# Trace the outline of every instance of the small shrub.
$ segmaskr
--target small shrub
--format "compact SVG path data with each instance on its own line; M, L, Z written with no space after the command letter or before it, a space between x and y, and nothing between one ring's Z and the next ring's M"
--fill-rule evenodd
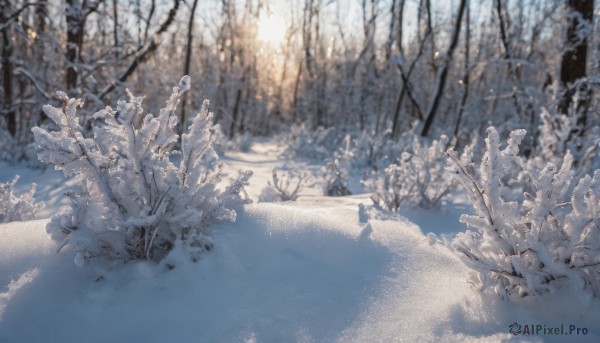
M268 186L263 189L259 197L259 202L296 201L300 193L306 184L311 178L308 173L302 173L300 174L292 172L278 174L276 168L273 168L272 173L272 182L268 180Z
M290 142L286 150L287 153L293 156L302 157L312 159L320 159L322 160L328 157L330 153L329 148L333 146L338 146L341 141L341 137L335 132L333 127L328 128L318 127L316 130L312 131L303 124L292 126L290 136L287 140Z
M384 169L383 173L376 175L374 179L363 180L363 184L372 191L371 199L374 204L389 211L398 211L402 205L411 201L410 197L413 193L414 183L408 183L403 177L409 174L407 161L411 155L407 153L403 153L399 163L390 165Z
M36 190L36 183L32 184L30 190L20 195L16 195L14 187L19 179L18 174L12 181L5 183L0 183L0 223L6 223L16 221L24 221L34 219L38 211L44 206L43 203L34 201L34 197Z
M412 127L396 139L392 137L391 129L380 132L365 130L357 133L353 142L353 162L354 166L360 168L369 167L375 171L379 171L394 163L399 155L406 151L410 151L410 146L416 133Z
M591 127L585 131L583 136L578 135L582 129L577 123L577 118L572 116L568 116L561 114L551 114L547 109L543 108L540 117L541 121L538 131L537 143L535 154L528 159L522 161L523 174L520 179L527 185L532 176L529 174L541 171L548 163L552 163L558 166L562 163L563 157L568 153L572 154L578 178L582 177L586 174L591 174L599 165L600 138L597 127Z
M447 136L442 136L439 140L435 140L428 146L421 143L417 137L414 138L411 152L405 151L397 163L389 165L383 172L379 174L372 180L368 180L363 183L373 192L371 198L375 204L390 211L396 211L403 205L407 205L429 209L438 207L445 196L456 189L457 184L452 175L445 170L447 162L445 152L448 141ZM464 150L463 158L469 158L472 150L472 144Z
M188 249L193 259L197 259L200 252L211 248L205 235L213 223L236 220L236 213L233 207L250 201L240 196L251 175L251 171L243 172L222 191L215 188L220 179L221 167L218 156L213 149L214 131L208 100L204 102L201 112L194 117L188 131L181 138L181 160L177 166L169 157L178 140L176 107L182 94L190 88L190 77L185 75L157 116L146 114L139 128L133 126L134 117L142 115L142 99L128 92L129 100L118 102L116 111L109 107L94 114L97 124L93 129L93 137L85 137L77 115L77 108L83 105L82 100L70 98L60 91L63 108L46 105L43 109L47 116L58 125L58 131L51 131L41 128L32 128L39 150L38 157L42 162L51 163L68 175L76 175L82 183L82 193L67 193L72 204L69 210L53 216L46 229L54 239L75 249L75 264L84 265L94 258L113 260L145 259L159 262L178 241Z
M353 152L350 148L351 140L350 136L346 136L344 140L344 147L335 151L333 159L328 161L325 167L325 178L326 182L325 189L325 193L329 196L344 196L352 194L348 187L347 182L351 168L351 160L353 156Z
M501 150L497 131L491 126L486 141L486 151L479 165L478 175L473 165L459 160L455 151L448 151L451 163L450 170L457 175L467 192L475 211L475 215L463 215L460 220L476 230L458 234L452 244L466 264L474 270L477 276L472 281L483 289L490 289L499 294L513 299L550 292L567 284L590 292L595 296L600 295L600 170L596 170L593 177L587 175L578 180L573 187L572 155L567 153L559 170L553 163L548 163L544 169L531 175L538 175L532 182L534 192L524 194L516 201L506 201L503 195L505 187L501 181L518 158L519 146L525 134L524 129L511 132L507 147Z

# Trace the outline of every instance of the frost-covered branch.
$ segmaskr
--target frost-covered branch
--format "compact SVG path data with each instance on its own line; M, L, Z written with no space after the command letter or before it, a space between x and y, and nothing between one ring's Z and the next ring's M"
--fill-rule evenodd
M462 215L460 221L477 230L457 234L452 244L467 265L479 274L473 281L480 286L512 299L549 292L568 283L572 287L590 292L597 297L600 293L600 170L595 171L593 178L587 175L576 182L574 187L573 157L567 152L559 168L549 162L542 171L532 173L532 193L525 192L517 201L505 201L505 195L509 191L502 181L518 163L519 145L525 134L524 130L513 131L506 148L500 150L499 137L494 128L489 128L486 143L486 151L479 165L479 175L469 162L460 161L453 149L448 151L451 163L450 170L456 174L466 189L475 211L475 215Z
M272 182L268 181L268 186L263 189L259 197L259 201L264 202L289 201L294 201L298 199L299 194L303 189L305 184L313 178L307 173L303 173L299 174L295 173L286 173L278 174L277 169L273 167L272 174Z
M220 180L220 161L212 147L213 135L212 115L206 100L200 113L194 117L188 132L183 135L181 143L183 157L178 167L171 161L170 155L178 138L176 108L182 94L190 89L190 78L185 75L157 116L146 114L139 128L133 126L134 119L143 114L142 97L136 97L128 92L129 100L118 102L116 111L109 107L94 114L93 118L99 123L93 129L93 138L85 138L76 113L77 107L82 105L81 99L68 99L64 93L59 94L64 104L63 109L44 105L44 111L58 126L58 132L35 127L33 130L41 161L51 163L68 175L77 175L82 183L83 192L69 195L73 205L68 211L54 215L46 230L64 245L72 245L76 253L75 263L83 265L93 258L162 260L177 241L184 241L194 259L208 246L203 244L207 230L213 223L235 220L236 214L232 206L250 201L240 196L252 173L248 171L240 174L223 193L215 187Z
M455 189L457 185L452 174L445 171L446 161L445 151L448 141L447 136L442 136L439 140L435 140L428 146L420 142L418 137L414 137L410 151L403 152L398 162L390 165L380 174L373 179L364 181L367 188L371 189L373 193L371 198L376 205L391 211L396 211L403 205L415 206L425 208L434 208L439 206L443 198ZM472 144L465 148L462 158L470 158Z
M12 181L5 183L0 183L0 223L5 223L15 221L22 221L34 219L36 214L44 205L43 203L37 202L33 199L36 191L36 184L32 184L30 190L20 195L15 194L15 190L14 188L19 178L18 174Z

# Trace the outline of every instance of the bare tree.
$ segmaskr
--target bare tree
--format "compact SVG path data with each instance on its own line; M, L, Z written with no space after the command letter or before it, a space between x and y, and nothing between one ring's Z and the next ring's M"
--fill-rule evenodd
M413 106L417 112L417 119L422 120L422 112L420 107L413 92L411 83L410 82L410 77L418 61L424 52L428 35L426 34L419 44L419 49L417 54L406 71L404 69L401 63L396 63L402 80L402 85L397 99L392 122L392 137L397 138L400 132L400 116L402 103L405 95L407 94Z
M118 0L114 0L112 1L113 13L113 37L115 50L116 64L118 64L119 54L119 47L120 49L118 33L119 29L118 3Z
M576 81L586 76L586 68L588 44L588 37L592 34L587 30L592 30L592 24L594 5L594 0L568 0L567 26L566 49L562 57L560 73L560 81L564 89L558 105L559 112L565 114L569 114L569 109L573 102L573 97L577 92L584 101L579 101L577 108L571 114L577 117L577 122L582 128L579 134L582 134L587 120L587 113L583 109L591 91L588 86L584 83L577 84Z
M43 7L45 1L33 2L0 0L0 38L2 42L0 57L0 68L2 76L1 86L3 99L0 103L0 114L4 122L6 129L13 138L19 133L19 121L24 118L19 118L20 114L18 103L22 103L20 93L24 92L25 82L16 80L15 76L23 73L27 74L24 69L20 68L22 62L18 63L16 56L20 59L24 49L24 46L18 46L16 34L19 30L16 27L22 19L23 14L30 8L34 6ZM31 36L35 33L29 28ZM22 131L28 128L21 128Z
M67 62L66 81L66 88L69 90L76 90L80 73L81 67L78 65L82 63L81 54L83 47L85 32L85 26L88 16L97 10L99 5L105 0L87 1L89 0L66 0L66 12L67 33L66 58Z
M193 35L194 17L198 2L198 0L193 0L192 6L190 10L190 16L188 24L187 40L186 47L186 52L184 68L183 75L190 75L190 68L192 51ZM185 130L186 116L187 94L188 93L184 93L182 101L181 118L180 136L181 138Z
M390 13L390 20L388 32L388 36L385 48L385 60L389 62L392 52L392 47L394 40L394 28L396 24L397 6L396 7L397 0L392 0L391 4ZM401 0L400 8L403 8L403 0ZM400 19L400 25L402 20ZM399 14L402 15L402 13Z
M502 4L502 0L496 0L495 2L496 6L495 7L497 14L499 22L500 33L501 41L503 45L505 52L505 59L509 60L509 67L513 57L512 50L510 45L510 41L508 35L508 30L510 23L509 15L507 11Z
M3 102L4 105L2 109L3 115L8 132L13 136L16 134L16 112L12 109L13 97L13 67L12 60L13 48L10 41L9 22L14 15L12 13L12 8L7 0L0 0L0 17L2 40L2 60L1 64L2 68L2 81L4 101Z
M462 117L467 101L469 93L469 87L470 65L469 66L470 58L469 59L470 52L470 39L471 35L470 28L470 7L468 3L466 8L465 29L465 34L464 43L465 49L463 58L464 58L463 76L461 80L463 87L463 92L457 114L456 121L453 133L453 137L457 137L461 122Z
M437 111L445 84L449 68L452 60L452 56L458 43L460 32L460 28L464 11L468 0L461 0L459 6L456 22L453 31L450 44L447 50L444 62L441 67L436 79L429 106L426 112L426 120L421 133L423 137L427 136L432 124Z
M173 7L170 9L166 18L160 25L157 31L147 39L146 43L138 48L132 55L132 59L127 66L124 71L117 75L116 80L112 80L107 86L102 89L98 95L99 100L103 98L115 89L119 84L127 81L132 74L136 71L140 64L147 60L156 50L158 48L159 40L162 34L164 34L173 22L180 5L181 0L173 0ZM70 1L78 1L76 0L67 0Z

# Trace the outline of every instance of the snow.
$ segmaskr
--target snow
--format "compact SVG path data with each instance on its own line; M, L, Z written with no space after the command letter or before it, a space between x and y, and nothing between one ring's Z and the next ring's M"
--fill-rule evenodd
M56 210L68 206L69 200L62 195L66 192L80 189L76 180L65 178L62 172L55 170L50 166L44 169L38 168L37 169L27 168L21 165L14 165L0 160L0 183L8 182L18 174L20 178L15 186L19 195L20 194L27 191L32 183L37 183L36 200L44 202L45 208L41 209L37 214L39 218L47 218L54 214Z
M44 232L48 219L0 224L0 342L355 342L378 341L495 342L499 341L558 342L563 338L549 335L531 336L512 336L507 329L513 323L577 326L589 328L587 336L569 336L569 341L596 342L600 340L600 304L568 290L554 296L554 302L541 298L521 306L472 289L468 281L469 270L443 241L455 232L465 230L456 218L466 209L462 202L445 207L445 212L414 210L392 216L369 209L369 194L340 197L323 197L320 177L304 191L296 202L260 203L244 206L235 223L218 224L212 231L214 249L204 254L199 262L193 263L177 249L159 265L143 262L109 265L98 261L82 269L73 263L73 255L67 246L57 255L58 245ZM255 170L247 191L255 201L270 177L272 168L308 170L317 176L319 169L307 163L279 157L280 148L270 144L259 144L248 153L227 153L224 171L232 176L241 168ZM37 182L39 199L47 203L46 216L59 208L60 190L74 186L49 170L42 172L5 164L0 167L0 182L5 182L18 173L22 175L20 183L26 190L29 182ZM172 271L165 267L168 262L177 266Z

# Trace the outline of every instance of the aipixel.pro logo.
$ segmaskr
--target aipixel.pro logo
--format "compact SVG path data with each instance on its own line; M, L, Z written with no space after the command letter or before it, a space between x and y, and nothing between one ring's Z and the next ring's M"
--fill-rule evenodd
M514 322L509 325L509 332L513 335L581 335L588 335L588 328L582 327L578 327L572 324L568 325L568 327L563 324L559 326L549 326L542 324L525 324L521 325L520 323Z

